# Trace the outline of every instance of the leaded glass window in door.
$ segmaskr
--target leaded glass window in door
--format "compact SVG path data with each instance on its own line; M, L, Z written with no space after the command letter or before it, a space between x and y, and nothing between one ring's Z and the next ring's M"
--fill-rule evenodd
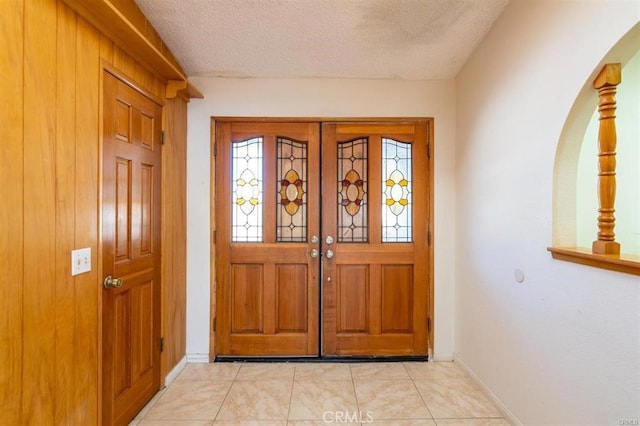
M361 138L338 143L338 177L338 242L354 243L367 242L368 238L367 193L367 172L368 138Z
M263 227L262 220L263 210L263 138L259 137L232 143L232 191L233 195L232 212L232 242L261 242L263 238Z
M382 242L412 242L412 207L411 202L412 192L412 145L387 138L382 138L382 198L383 202L382 209Z
M308 180L307 173L307 144L278 136L277 141L277 162L276 185L278 205L276 207L276 229L278 242L305 242L307 238L307 184Z

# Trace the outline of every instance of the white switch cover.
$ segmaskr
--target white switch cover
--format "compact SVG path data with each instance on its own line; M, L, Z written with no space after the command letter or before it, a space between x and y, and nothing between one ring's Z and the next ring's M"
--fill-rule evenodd
M91 248L84 248L82 249L72 250L72 253L71 257L72 261L71 266L71 272L72 276L91 271Z

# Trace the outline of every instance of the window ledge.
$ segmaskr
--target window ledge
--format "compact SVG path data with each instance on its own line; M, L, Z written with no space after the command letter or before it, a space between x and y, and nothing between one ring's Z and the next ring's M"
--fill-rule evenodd
M636 275L640 275L640 256L627 254L613 255L607 255L593 254L590 249L573 247L549 247L547 250L551 252L553 258L560 260L586 265L603 269L612 270Z

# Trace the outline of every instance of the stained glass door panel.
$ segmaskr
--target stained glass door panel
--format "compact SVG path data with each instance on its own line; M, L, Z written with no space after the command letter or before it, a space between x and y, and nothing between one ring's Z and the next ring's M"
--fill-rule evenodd
M219 122L216 126L216 257L217 307L216 354L222 356L317 356L319 352L319 257L312 257L311 251L320 247L310 241L312 236L319 235L319 123L263 123Z
M428 199L429 163L427 153L427 123L395 124L342 124L324 123L322 130L322 186L323 190L322 221L323 238L322 283L323 316L322 325L322 354L329 356L352 355L426 355L428 350L428 255L427 234L429 219Z

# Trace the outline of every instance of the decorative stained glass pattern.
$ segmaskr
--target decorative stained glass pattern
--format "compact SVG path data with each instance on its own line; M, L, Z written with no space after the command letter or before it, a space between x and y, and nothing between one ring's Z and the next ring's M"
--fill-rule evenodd
M338 238L338 242L368 242L367 192L367 164L368 142L367 137L345 142L338 143Z
M262 199L263 191L263 138L259 137L232 143L232 188L233 192L232 225L232 242L261 242L263 237L262 210L263 203Z
M382 242L412 242L412 217L411 194L412 172L412 145L386 138L382 138L382 198L383 202L382 211Z
M277 242L306 242L307 236L307 143L277 137L277 173L276 178L277 198L279 203L276 214Z

